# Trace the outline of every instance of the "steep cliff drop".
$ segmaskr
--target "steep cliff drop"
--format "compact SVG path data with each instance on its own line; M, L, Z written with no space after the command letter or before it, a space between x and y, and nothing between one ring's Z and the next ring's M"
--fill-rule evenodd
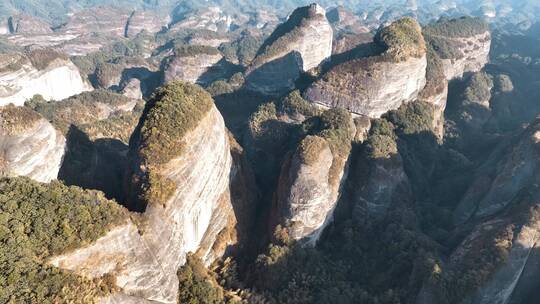
M134 214L127 223L112 230L92 245L52 259L50 264L92 278L98 278L107 274L115 278L116 284L123 292L102 300L106 303L138 303L146 301L155 301L159 303L176 303L178 291L177 269L184 264L189 251L195 253L208 264L221 255L234 240L236 220L229 190L233 165L228 135L222 118L208 93L196 85L173 82L158 90L148 103L130 144L130 164L132 172L128 187L129 203L133 209L141 210L141 214Z
M424 30L424 35L428 44L432 46L442 61L442 66L447 80L458 78L469 72L478 72L488 63L491 44L491 36L488 25L482 19L467 17L463 17L457 19L443 20L428 26Z
M540 244L540 208L538 201L540 194L538 187L540 179L538 159L540 138L540 120L538 119L525 130L510 142L503 153L494 153L475 181L454 213L454 221L462 227L473 226L468 236L455 248L448 260L438 261L434 268L439 270L425 283L417 300L417 304L446 303L479 304L504 303L526 303L528 295L533 294L538 277L538 262L540 258L538 251Z
M420 25L412 18L404 18L381 30L375 38L377 45L385 51L381 55L351 60L333 67L318 80L309 87L304 94L306 99L323 107L339 107L344 108L354 113L376 118L390 110L396 109L402 104L416 99L420 91L424 88L426 81L426 68L427 64L425 43L421 31Z
M316 67L323 61L331 56L332 50L333 31L326 17L324 8L316 4L296 9L286 22L280 25L276 29L263 45L251 65L246 72L247 85L249 89L268 95L280 95L294 89L296 81L302 73Z
M321 128L313 132L302 140L295 151L285 160L281 173L277 193L277 208L283 227L287 228L289 236L295 240L299 240L308 246L314 246L325 228L333 219L333 213L341 193L342 184L347 175L349 154L351 150L351 142L356 130L352 119L349 113L342 109L332 109L323 113L320 117Z
M174 50L174 54L169 58L164 71L164 82L167 83L176 80L201 84L209 84L217 78L216 75L219 74L218 68L213 66L218 64L223 57L216 48L207 46L194 46L187 45L178 48Z
M23 105L26 100L31 98L37 94L41 95L47 100L60 100L82 92L91 90L91 86L83 80L77 68L66 56L52 50L45 49L32 51L26 54L4 54L0 56L0 105L4 105L10 103L17 105Z
M57 178L66 147L66 141L64 137L60 132L55 130L51 124L39 114L25 107L17 107L13 105L0 106L0 176L26 176L41 182L48 182Z
M463 77L466 73L479 72L488 62L491 43L491 36L487 24L480 19L470 18L458 18L460 19L442 20L424 28L423 32L427 47L427 56L428 62L426 74L426 85L417 99L431 104L435 106L434 125L435 131L439 138L444 137L444 112L446 108L448 93L448 81Z

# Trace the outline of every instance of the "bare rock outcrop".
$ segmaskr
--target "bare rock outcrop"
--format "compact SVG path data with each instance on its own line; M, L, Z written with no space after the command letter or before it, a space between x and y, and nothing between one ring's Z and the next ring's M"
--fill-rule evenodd
M66 141L63 135L59 132L45 119L40 115L30 109L23 107L18 107L11 105L0 106L0 176L26 176L40 182L48 182L57 178L65 151Z
M445 76L449 80L462 77L466 72L479 72L489 61L489 55L491 44L491 35L487 25L483 20L467 17L457 19L443 20L427 27L424 31L427 43L432 45L441 59Z
M314 246L325 228L333 219L333 213L341 193L342 182L347 175L349 154L351 149L351 142L356 132L354 123L349 113L341 109L331 109L321 115L323 130L316 135L310 135L302 140L295 151L285 161L281 172L277 194L277 208L283 227L287 228L288 234L293 240L299 240L308 246Z
M398 202L405 202L411 198L411 185L404 168L404 162L398 151L396 139L392 124L383 119L372 121L371 128L368 139L365 143L366 148L365 155L361 157L351 167L350 178L355 186L352 196L356 211L367 216L382 217L392 205Z
M295 82L302 73L318 66L322 62L331 56L332 48L333 31L325 15L325 10L317 4L296 9L285 23L279 25L269 38L264 43L251 65L246 72L247 85L251 90L270 95L279 95L294 89Z
M174 55L169 60L164 71L164 82L166 83L177 80L193 83L208 84L212 82L220 72L219 67L215 67L223 57L216 48L204 46L186 46L176 50Z
M28 99L38 94L47 100L60 100L82 92L91 90L91 86L83 80L77 68L67 57L52 50L45 49L32 51L24 54L5 54L0 56L0 105L4 105L10 103L17 105L21 105Z
M342 6L338 6L327 11L327 16L328 20L336 31L344 31L353 33L357 34L366 33L370 32L369 28L363 25L360 18Z
M414 19L404 18L385 28L376 35L376 43L385 51L381 55L351 60L333 67L309 87L304 94L306 99L318 105L329 108L336 107L344 108L355 114L360 114L372 117L378 117L390 110L396 109L402 104L416 99L426 83L426 50L420 26Z
M133 216L127 223L112 230L90 246L53 258L51 264L91 278L101 277L106 274L114 276L118 287L122 288L122 293L105 299L104 303L145 303L151 301L162 303L176 303L178 290L177 269L184 264L189 251L195 253L207 263L222 255L225 249L234 239L235 215L231 201L230 187L233 164L228 136L222 117L213 104L211 97L199 86L174 82L158 90L153 98L147 104L141 121L132 138L130 153L131 176L128 180L128 205L143 212Z
M423 31L428 50L427 54L428 64L426 74L427 83L417 99L432 104L435 108L433 125L437 136L442 139L444 135L444 112L446 108L448 93L448 81L453 79L462 77L465 73L478 72L484 68L488 61L490 46L490 34L486 25L480 20L469 18L461 18L441 21L426 27ZM484 107L489 108L489 97L483 99Z

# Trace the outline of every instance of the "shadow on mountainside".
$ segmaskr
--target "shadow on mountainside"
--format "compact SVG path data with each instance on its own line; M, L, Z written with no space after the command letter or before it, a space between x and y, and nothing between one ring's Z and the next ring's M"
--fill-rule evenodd
M73 125L71 125L67 134L66 153L59 173L59 177L65 184L79 186L86 189L96 189L104 192L107 198L114 199L119 202L124 201L123 183L124 177L127 167L127 156L128 147L120 141L115 139L106 138L93 141L89 139L88 135Z

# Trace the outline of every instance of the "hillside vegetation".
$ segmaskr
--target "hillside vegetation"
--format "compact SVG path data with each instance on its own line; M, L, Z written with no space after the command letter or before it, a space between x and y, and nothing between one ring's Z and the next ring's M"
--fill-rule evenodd
M106 279L91 281L60 270L46 264L46 258L92 243L116 225L120 225L127 217L126 211L115 202L106 200L100 192L82 190L77 187L67 187L57 181L47 185L38 183L25 178L0 179L0 303L87 303L97 296L106 294L112 286Z

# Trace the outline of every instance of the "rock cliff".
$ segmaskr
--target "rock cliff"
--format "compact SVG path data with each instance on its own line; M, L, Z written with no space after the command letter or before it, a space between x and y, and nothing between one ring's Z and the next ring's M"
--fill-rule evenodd
M164 72L164 79L165 83L177 80L193 83L206 84L213 82L219 73L219 68L215 67L223 57L216 48L203 46L186 46L175 50L175 54L169 59Z
M91 86L83 80L76 66L66 57L50 50L37 50L24 54L5 54L0 56L0 105L4 105L10 103L17 105L21 105L28 99L38 94L48 100L60 100L82 92L91 90Z
M137 303L152 301L163 303L176 303L178 290L177 270L185 262L187 253L193 252L208 263L222 254L231 241L235 223L235 216L229 191L231 172L233 165L228 135L222 118L209 95L198 86L173 82L157 91L155 96L148 103L140 123L132 138L130 152L131 176L128 187L130 196L128 202L131 207L143 211L138 215L133 215L131 221L110 231L92 245L52 259L51 264L93 278L109 274L115 277L117 286L122 288L123 295L116 295L103 300L107 303L122 301Z
M324 107L337 107L344 108L356 114L360 114L372 117L378 117L390 110L396 109L402 104L416 99L419 93L425 86L427 61L424 41L419 24L412 18L404 18L385 28L377 34L376 42L384 51L381 55L351 60L333 67L307 89L304 95L307 100Z
M424 287L418 298L416 303L450 303L477 304L500 303L524 303L537 287L530 281L538 279L538 250L540 239L540 207L537 202L540 196L538 185L540 178L538 167L538 158L540 138L540 120L537 119L503 149L493 153L480 172L454 214L455 223L468 232L468 225L473 227L468 235L455 249L449 257L438 264L437 273Z
M491 36L488 26L482 20L468 17L448 20L442 20L427 27L424 31L427 43L430 44L441 58L445 76L449 80L462 77L466 72L478 72L488 63L491 44Z
M48 182L57 178L60 168L65 149L66 143L64 136L59 132L55 130L49 122L37 113L25 107L16 107L12 105L9 105L0 107L0 175L5 176L26 176L41 182Z
M324 130L320 131L317 135L309 135L302 140L295 151L285 161L282 169L277 192L277 206L283 227L287 228L289 236L293 239L299 240L308 246L314 246L325 228L333 219L333 213L341 193L342 181L346 178L348 167L348 161L352 139L356 131L350 114L342 110L333 109L322 114L321 118Z
M325 15L325 10L317 4L296 9L286 22L280 25L276 29L263 45L251 65L246 72L246 78L248 86L251 90L270 95L279 95L294 89L294 85L300 74L316 67L323 61L331 56L333 31Z

